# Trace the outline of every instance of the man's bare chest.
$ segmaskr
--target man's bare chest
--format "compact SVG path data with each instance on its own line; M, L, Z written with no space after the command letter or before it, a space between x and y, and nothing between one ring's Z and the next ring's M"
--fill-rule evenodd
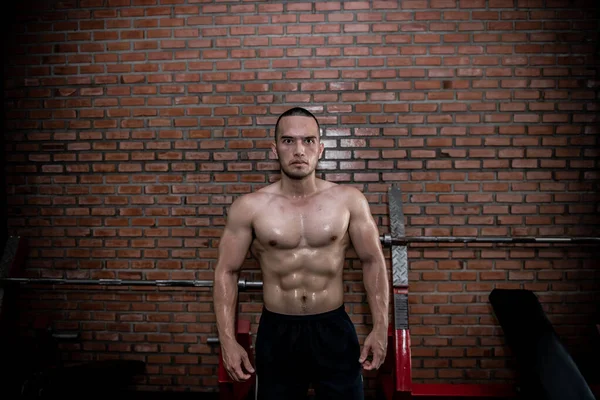
M262 245L266 247L287 248L310 247L314 248L326 246L343 238L347 232L349 220L349 213L347 209L334 202L321 202L317 201L305 202L287 202L281 201L270 205L256 214L253 223L255 235Z

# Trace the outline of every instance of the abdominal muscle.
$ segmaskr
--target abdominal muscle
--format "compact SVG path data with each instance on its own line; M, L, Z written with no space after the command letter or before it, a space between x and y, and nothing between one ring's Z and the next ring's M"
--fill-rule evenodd
M317 249L295 249L275 250L271 249L267 252L257 252L263 275L264 306L270 311L284 314L301 315L317 314L335 309L343 305L343 278L344 250L334 245Z

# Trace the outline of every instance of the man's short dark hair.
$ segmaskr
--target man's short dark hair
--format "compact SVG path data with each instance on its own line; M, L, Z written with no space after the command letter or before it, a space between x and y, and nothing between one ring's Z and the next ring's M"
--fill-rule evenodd
M314 119L317 125L318 129L318 134L320 137L320 132L321 130L320 125L316 117L309 111L301 107L294 107L289 109L280 115L276 122L275 129L275 139L277 139L278 132L280 120L285 117L290 116L301 116L310 117Z

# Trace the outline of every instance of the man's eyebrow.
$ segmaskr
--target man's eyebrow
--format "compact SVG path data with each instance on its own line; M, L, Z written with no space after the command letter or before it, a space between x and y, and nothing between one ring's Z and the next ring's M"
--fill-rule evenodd
M283 135L279 137L282 139L291 139L295 138L308 139L313 139L317 137L318 136L313 135L305 136L293 136Z

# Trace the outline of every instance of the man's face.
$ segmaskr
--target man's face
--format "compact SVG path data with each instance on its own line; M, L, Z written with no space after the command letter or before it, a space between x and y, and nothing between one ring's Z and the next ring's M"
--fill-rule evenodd
M292 179L301 179L313 173L322 154L324 147L319 138L319 129L317 124L312 117L298 116L289 116L281 119L279 123L278 133L276 131L276 141L273 146L273 151L280 162L282 172Z

